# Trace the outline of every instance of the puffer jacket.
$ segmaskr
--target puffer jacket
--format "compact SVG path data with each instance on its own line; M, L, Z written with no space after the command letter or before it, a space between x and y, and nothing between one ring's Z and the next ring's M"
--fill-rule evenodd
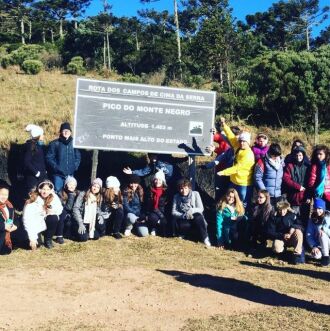
M66 141L62 136L49 144L48 151L46 157L47 164L50 166L53 175L57 175L64 176L73 175L78 168L80 163L81 158L80 151L73 147L73 141L71 136Z
M267 155L265 158L261 159L256 163L254 175L255 182L257 189L262 190L267 190L271 197L276 197L274 198L280 197L282 193L281 190L283 176L284 170L283 172L284 163L281 158L281 165L278 170L271 164Z

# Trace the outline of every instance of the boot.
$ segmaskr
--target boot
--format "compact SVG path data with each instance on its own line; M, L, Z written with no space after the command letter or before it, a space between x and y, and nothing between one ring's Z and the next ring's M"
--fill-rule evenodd
M329 256L322 256L321 261L321 266L325 267L328 266L329 266L330 262L330 260Z
M293 264L295 265L302 264L304 263L303 259L304 261L304 256L302 259L302 254L294 254L293 257Z
M49 249L53 248L53 243L51 237L50 239L46 239L45 237L45 244L44 242L45 247Z

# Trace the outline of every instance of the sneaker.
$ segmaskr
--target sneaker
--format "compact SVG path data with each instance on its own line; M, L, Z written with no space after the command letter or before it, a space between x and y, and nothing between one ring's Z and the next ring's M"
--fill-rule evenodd
M56 244L57 243L60 244L64 244L64 240L62 236L58 237L55 239Z
M127 237L131 235L131 230L130 229L126 229L124 233L124 237L125 236Z
M113 233L112 235L115 239L119 240L117 239L122 239L123 238L121 234L122 233L116 232L118 233Z
M154 229L152 229L150 233L151 236L156 236L156 230Z
M47 249L49 249L53 248L53 244L52 239L46 239L44 244Z
M204 241L205 246L207 247L211 247L211 243L210 242L209 237L206 237L206 239Z

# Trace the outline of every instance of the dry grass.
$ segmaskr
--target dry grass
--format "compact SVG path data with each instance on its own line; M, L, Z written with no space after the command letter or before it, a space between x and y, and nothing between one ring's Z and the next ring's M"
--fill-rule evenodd
M13 142L23 143L27 138L27 134L24 130L25 126L30 123L38 124L44 128L46 142L54 139L58 132L59 124L64 121L73 121L76 83L77 76L67 75L59 71L43 72L35 76L26 75L21 73L18 67L10 67L8 70L0 69L0 100L1 104L0 115L0 146L7 147ZM309 152L313 143L313 137L308 135L304 132L293 132L286 129L275 130L265 127L260 128L248 127L248 129L254 133L262 131L268 134L272 141L279 141L283 147L285 152L289 151L293 139L298 138L302 139L308 143ZM89 73L85 78L107 79L116 81L121 77L113 73L105 78L100 76L95 73ZM154 84L158 85L163 78L163 73L161 72L147 78L150 84ZM324 132L320 137L320 142L330 144L330 136L329 132ZM242 127L246 127L245 122L241 121L236 123Z

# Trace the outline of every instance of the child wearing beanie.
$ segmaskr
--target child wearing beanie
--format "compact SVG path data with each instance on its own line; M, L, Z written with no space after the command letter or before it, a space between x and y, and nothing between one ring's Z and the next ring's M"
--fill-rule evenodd
M321 260L321 266L328 266L330 263L329 259L330 239L330 213L326 209L326 205L325 201L317 197L314 201L313 211L311 217L308 222L308 225L306 233L306 237L307 243L311 250L311 254L314 259Z
M56 236L57 236L56 241L57 243L61 244L65 243L63 238L71 239L72 232L73 206L77 197L79 193L77 189L77 180L72 176L67 176L64 186L62 190L59 194L63 207L63 211L60 216L59 225L57 229Z
M84 242L89 239L98 240L102 235L105 231L105 226L103 218L99 218L100 213L100 209L102 198L101 190L102 188L102 180L99 178L97 178L92 181L90 186L88 190L80 192L74 204L73 209L73 218L75 222L76 227L75 234L78 241Z
M151 187L149 187L147 195L147 225L151 235L155 236L157 232L159 234L164 237L166 233L166 227L167 221L166 217L169 198L168 197L167 189L164 172L160 169L153 177Z
M120 183L117 177L113 176L109 176L106 180L106 187L103 192L103 196L101 206L101 210L99 218L104 220L106 227L106 233L112 235L116 239L122 239L121 231L124 218L123 201L122 194L120 188Z

